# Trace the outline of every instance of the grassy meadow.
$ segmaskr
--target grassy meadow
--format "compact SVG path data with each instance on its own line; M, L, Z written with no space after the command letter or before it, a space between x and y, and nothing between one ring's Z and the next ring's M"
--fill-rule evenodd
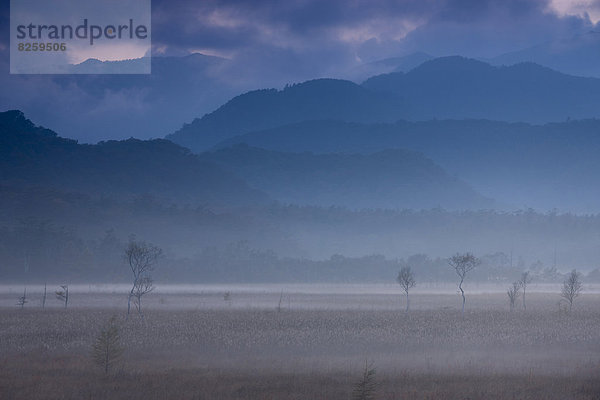
M354 385L360 380L366 361L375 367L376 399L600 399L600 295L594 292L581 294L570 314L560 307L558 294L534 290L527 295L527 311L520 305L511 313L505 292L467 291L467 309L463 317L460 312L460 295L447 291L420 290L411 295L411 311L404 312L404 299L390 287L357 290L352 286L316 289L291 287L280 293L273 288L222 287L199 291L158 291L147 296L144 319L135 314L126 320L126 298L122 291L73 290L68 308L64 310L56 300L48 298L45 310L39 305L39 292L33 291L23 309L15 305L17 291L3 290L0 295L0 399L350 399ZM123 354L107 373L94 363L90 353L100 330L115 315Z

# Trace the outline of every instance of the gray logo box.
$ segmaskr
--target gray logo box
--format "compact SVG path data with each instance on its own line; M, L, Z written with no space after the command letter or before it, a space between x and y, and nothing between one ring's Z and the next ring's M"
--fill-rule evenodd
M11 0L10 9L10 74L151 74L151 0Z

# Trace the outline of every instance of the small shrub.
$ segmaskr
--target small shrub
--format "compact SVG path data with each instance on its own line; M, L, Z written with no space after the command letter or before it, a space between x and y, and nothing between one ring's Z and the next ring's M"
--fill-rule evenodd
M92 357L95 363L103 369L105 373L108 373L110 368L116 363L123 353L123 349L120 342L119 328L116 323L116 318L112 317L104 328L100 332L93 346L92 353Z
M373 362L369 364L366 360L365 362L365 366L361 380L356 383L352 395L352 400L369 400L374 399L376 389L377 385L375 380L375 376L376 370L373 366Z

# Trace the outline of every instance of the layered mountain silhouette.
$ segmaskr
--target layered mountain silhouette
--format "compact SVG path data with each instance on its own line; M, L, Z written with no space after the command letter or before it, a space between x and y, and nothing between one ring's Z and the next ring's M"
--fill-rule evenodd
M143 141L134 139L103 142L96 145L80 145L75 141L58 137L55 132L35 125L19 111L0 112L0 183L4 185L34 186L78 192L96 196L102 195L117 199L127 199L141 195L151 195L160 199L184 203L226 206L256 204L267 201L267 196L251 188L242 180L219 167L198 158L186 149L166 140L155 140Z
M504 54L490 59L489 62L495 65L510 65L522 62L534 62L568 74L600 78L600 32L596 31L589 31L589 32L571 37L552 41L517 51Z
M350 208L425 209L441 207L447 209L474 209L491 208L493 202L480 195L464 182L450 175L437 165L419 153L399 149L383 151L368 155L354 154L337 154L287 153L271 151L242 145L213 152L200 154L202 159L228 169L244 179L252 186L267 193L272 197L284 203L304 205L341 206Z
M0 112L0 184L15 187L34 187L79 193L97 198L130 199L146 195L180 204L198 204L220 208L266 204L274 200L290 204L325 206L343 206L352 209L370 208L415 209L441 208L462 210L488 208L494 203L477 193L467 184L452 176L421 154L400 149L383 151L370 155L352 155L330 154L320 155L277 152L240 145L214 152L195 155L188 150L167 140L153 140L143 141L135 139L103 142L95 145L81 145L75 141L58 137L55 132L35 125L19 111Z
M133 136L141 138L160 137L178 128L182 123L216 108L235 95L254 86L245 86L229 78L230 61L225 59L196 53L181 57L152 57L152 74L103 74L108 71L130 72L140 63L139 59L109 62L92 60L70 67L80 73L57 75L12 75L8 73L8 65L0 61L0 85L4 89L0 93L0 110L19 108L37 122L52 128L65 137L82 137L80 132L85 132L86 141L94 143L100 140L117 139Z
M444 57L425 62L407 73L399 72L376 76L359 85L347 81L324 79L309 81L279 90L264 90L249 92L234 98L213 112L193 121L166 138L198 152L204 151L221 141L237 135L299 122L322 119L364 123L383 122L394 122L401 119L414 120L443 119L488 119L513 122L543 123L596 117L600 117L600 79L569 76L532 63L525 63L507 67L495 67L480 61L458 57Z
M600 212L597 202L600 192L598 177L600 173L600 120L586 120L538 125L481 120L434 120L421 122L400 121L393 124L365 124L334 121L311 121L255 132L228 139L216 147L226 147L241 143L277 151L288 151L323 153L360 153L367 154L393 148L402 148L420 152L451 173L456 174L471 184L476 190L505 204L511 204L519 208L528 207L567 210L582 212Z
M423 52L416 52L407 55L396 57L392 57L379 60L362 64L352 69L346 73L344 77L356 82L361 82L370 77L377 75L395 72L407 72L417 67L427 61L434 59L436 57Z
M255 130L275 127L290 123L318 119L328 119L363 122L394 121L402 110L407 107L396 96L373 92L349 81L330 79L318 79L286 87L282 90L268 89L249 92L234 98L213 112L184 126L179 130L166 138L198 152L209 149L215 144L226 138Z
M600 116L598 109L600 102L600 79L585 78L566 75L533 63L522 63L507 67L495 67L480 61L455 56L440 58L426 62L406 74L398 72L371 78L363 83L364 87L378 92L393 93L412 104L408 114L413 119L454 118L471 118L540 123L552 121L563 121L569 118L580 119Z

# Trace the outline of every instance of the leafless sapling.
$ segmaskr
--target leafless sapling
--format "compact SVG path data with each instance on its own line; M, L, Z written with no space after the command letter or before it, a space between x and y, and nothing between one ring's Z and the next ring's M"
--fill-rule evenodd
M44 290L42 300L42 308L45 309L45 305L47 296L47 285L45 282L44 286Z
M461 293L462 299L462 312L464 315L465 301L465 296L464 291L462 287L464 281L468 273L474 269L478 266L481 261L468 251L467 253L461 254L457 253L449 259L449 265L454 269L460 280L458 286Z
M116 318L112 317L106 326L102 328L92 347L92 358L95 363L103 369L105 373L108 373L110 368L116 363L123 353L123 349L120 342L119 328L116 323Z
M510 310L513 311L515 306L516 301L518 298L520 294L521 285L521 281L516 281L518 282L513 282L512 286L507 290L507 294L509 298Z
M527 310L526 309L526 289L528 284L532 282L532 277L529 272L530 271L526 271L522 273L521 278L519 282L520 283L523 290L523 301L522 299L523 305L523 309Z
M280 295L278 304L277 309L278 312L281 312L281 308L283 308L281 306L283 298L283 290L282 290Z
M137 299L138 312L141 312L141 299L143 295L150 292L153 288L151 276L151 271L153 271L155 265L162 254L162 250L156 246L148 244L144 242L137 242L131 239L125 251L124 257L131 270L133 282L128 298L127 314L127 318L129 317L131 308L131 303L133 299Z
M416 282L414 277L414 273L412 271L410 266L405 266L401 268L396 279L399 284L404 291L406 296L406 311L409 312L409 290L415 286L416 286Z
M582 289L582 285L580 277L581 275L574 268L569 274L563 283L561 295L569 304L569 313L572 309L572 306L575 298L578 297Z
M145 276L140 279L135 287L133 295L134 299L133 300L134 304L139 315L143 317L142 306L141 302L142 298L145 294L149 293L154 290L153 281L150 276Z
M21 309L23 309L25 304L28 302L27 297L26 288L24 288L24 290L23 295L18 298L17 305L21 307Z
M64 284L66 285L60 285L61 289L57 290L55 293L57 299L64 303L64 308L66 309L68 305L69 297L69 292L68 285Z
M373 366L373 363L369 363L365 360L365 367L361 378L355 385L352 394L352 400L370 400L375 398L375 394L377 386L375 379L376 370Z

